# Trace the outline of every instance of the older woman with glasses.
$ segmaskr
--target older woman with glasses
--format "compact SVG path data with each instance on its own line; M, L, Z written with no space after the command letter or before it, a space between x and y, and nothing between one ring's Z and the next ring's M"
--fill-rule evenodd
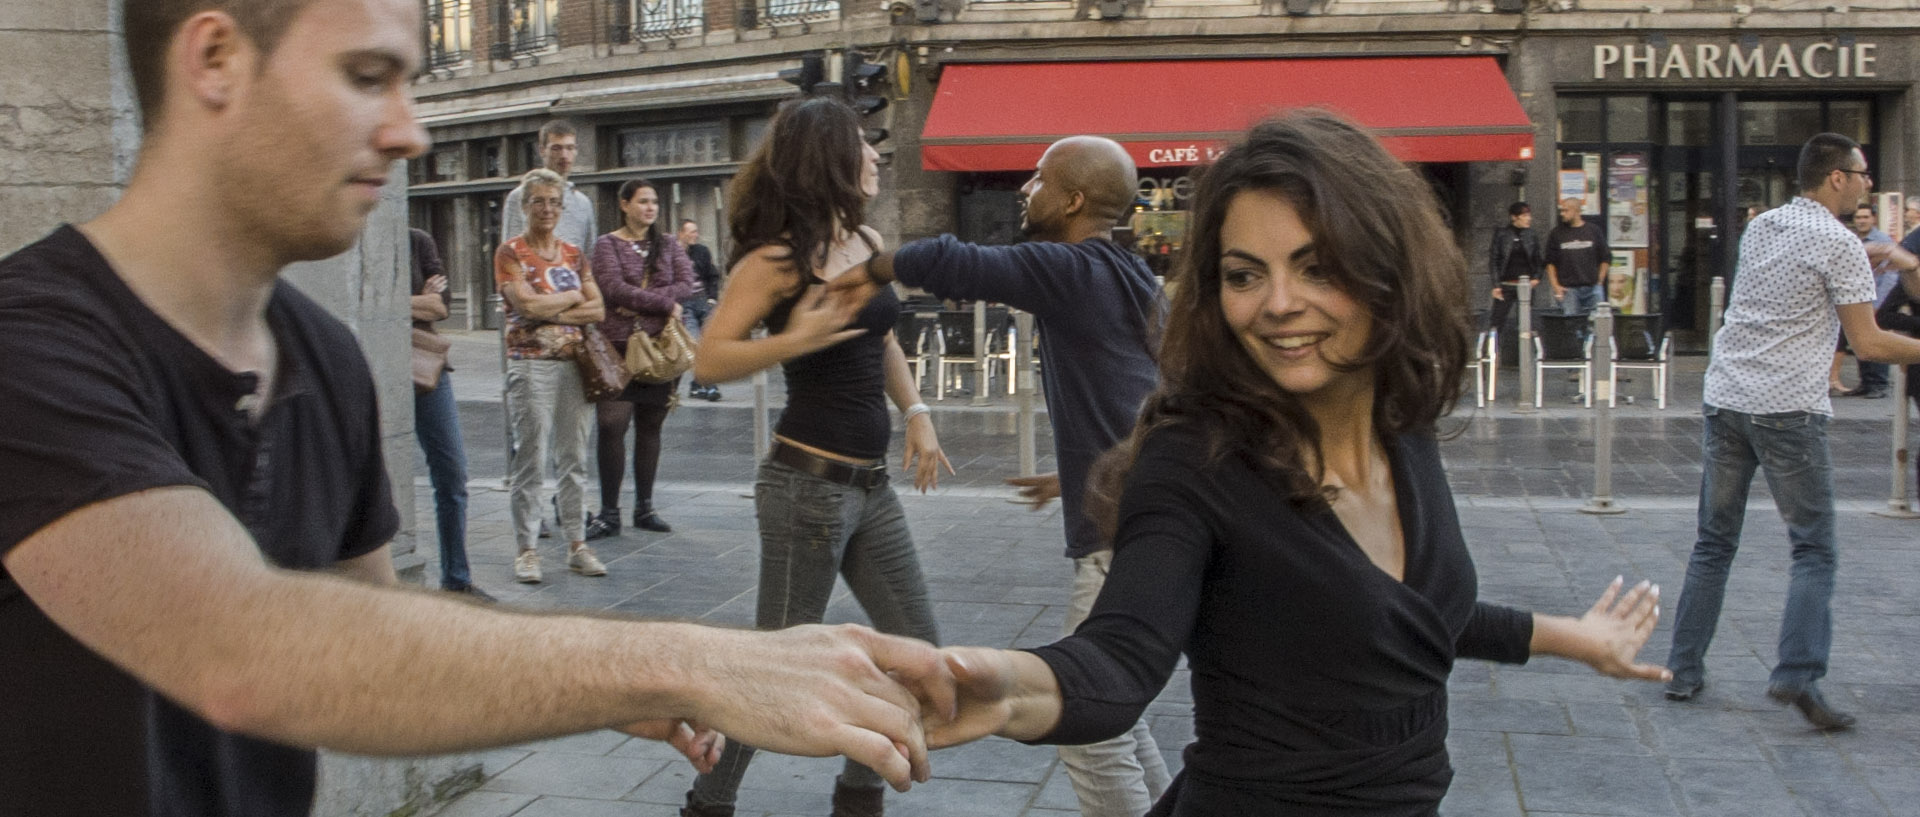
M505 302L506 385L516 444L509 470L511 516L519 551L513 568L516 581L535 584L543 580L537 546L540 525L544 464L550 447L559 478L558 499L562 529L569 542L568 568L587 576L605 576L606 568L585 542L586 443L593 419L574 357L582 342L582 326L604 320L605 309L582 249L559 239L553 232L564 207L566 182L554 172L540 168L525 175L519 192L526 217L526 231L500 245L494 260L496 284Z

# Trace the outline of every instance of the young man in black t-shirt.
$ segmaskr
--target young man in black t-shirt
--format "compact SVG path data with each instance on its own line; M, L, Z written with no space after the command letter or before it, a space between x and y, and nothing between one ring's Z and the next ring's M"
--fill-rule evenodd
M850 627L755 633L679 624L514 613L396 587L386 542L399 526L384 470L373 380L349 330L276 276L288 262L333 256L352 247L398 160L419 156L427 139L412 117L409 81L420 64L420 4L403 0L145 0L124 3L124 39L145 130L134 174L121 200L96 220L58 230L0 263L0 414L10 426L0 446L0 680L0 813L43 815L298 817L312 808L317 746L361 754L428 755L608 727L672 742L700 767L718 758L716 729L757 746L795 754L848 754L902 786L927 774L917 700L892 678L937 679L945 666L929 646Z
M1559 212L1562 222L1549 232L1546 243L1545 262L1547 274L1555 297L1561 303L1563 315L1588 315L1605 296L1610 263L1610 252L1604 230L1600 225L1585 221L1581 215L1582 199L1569 197L1560 203Z

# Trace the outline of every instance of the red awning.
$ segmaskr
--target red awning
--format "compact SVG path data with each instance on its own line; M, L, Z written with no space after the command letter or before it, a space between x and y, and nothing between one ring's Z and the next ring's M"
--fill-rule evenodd
M946 65L921 138L924 169L951 171L1030 170L1050 143L1067 135L1103 135L1124 143L1142 168L1202 164L1265 115L1311 105L1334 110L1374 130L1397 157L1414 162L1506 161L1532 158L1533 128L1493 58L1484 56L1443 56L958 64Z

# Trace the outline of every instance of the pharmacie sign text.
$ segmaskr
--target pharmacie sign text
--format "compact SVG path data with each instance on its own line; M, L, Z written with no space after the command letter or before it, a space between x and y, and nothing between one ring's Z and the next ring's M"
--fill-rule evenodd
M1593 47L1593 80L1625 79L1876 78L1876 44L1863 42L1848 45L1829 42L1815 42L1806 44L1776 43L1743 47L1734 43L1675 44L1664 47L1643 44L1597 45Z

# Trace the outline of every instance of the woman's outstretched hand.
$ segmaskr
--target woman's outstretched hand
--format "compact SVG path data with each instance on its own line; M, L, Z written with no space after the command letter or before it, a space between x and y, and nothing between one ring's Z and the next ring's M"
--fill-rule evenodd
M996 649L976 647L953 647L942 650L955 685L956 714L950 719L947 714L923 710L922 717L929 750L971 742L996 733L1006 726L1012 714L1011 696L1016 686L1015 669L1004 652Z
M1623 577L1616 577L1591 608L1573 623L1586 642L1580 659L1602 674L1613 677L1636 680L1664 681L1671 679L1671 672L1662 665L1635 662L1659 618L1659 587L1643 579L1622 597Z
M915 488L922 494L937 486L939 470L943 465L950 474L957 473L942 450L929 413L922 411L906 423L902 468L913 472Z

